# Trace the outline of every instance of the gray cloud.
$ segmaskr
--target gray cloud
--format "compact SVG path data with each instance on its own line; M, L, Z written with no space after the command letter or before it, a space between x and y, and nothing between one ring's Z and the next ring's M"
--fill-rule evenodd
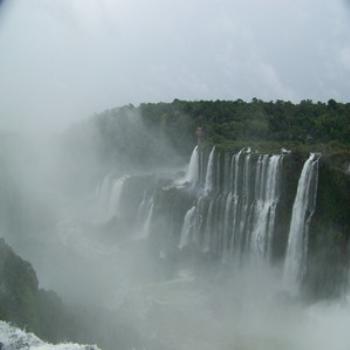
M0 107L0 127L30 126L36 128L58 128L73 120L111 106L146 101L169 101L175 98L194 99L206 98L245 99L256 97L267 99L279 98L296 100L307 98L326 100L332 97L348 101L350 88L349 54L350 46L350 25L343 1L289 0L247 0L180 0L175 2L168 0L64 0L60 1L38 0L17 0L4 14L0 28L0 94L5 97Z

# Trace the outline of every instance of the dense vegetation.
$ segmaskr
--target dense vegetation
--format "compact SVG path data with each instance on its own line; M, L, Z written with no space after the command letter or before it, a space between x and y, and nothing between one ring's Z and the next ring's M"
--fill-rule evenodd
M298 143L305 144L336 143L350 146L350 104L338 103L331 99L328 103L319 102L315 103L310 100L302 101L297 104L283 101L269 102L254 99L250 102L245 102L241 100L233 101L205 101L189 102L176 100L172 103L142 104L139 108L146 123L155 128L162 128L176 146L181 145L188 131L193 135L196 127L201 126L206 130L208 140L213 143L220 144L228 144L237 141L266 141Z
M54 342L72 338L75 331L72 318L64 311L64 307L58 296L53 292L43 290L39 288L36 274L31 265L16 255L3 239L0 239L0 320L8 321L20 327L23 327L35 333L44 339Z
M201 139L203 146L215 144L220 149L235 151L248 146L263 152L277 152L283 147L304 153L311 151L331 154L350 150L350 104L340 103L331 100L326 103L307 100L296 104L284 101L266 102L254 98L250 103L241 100L231 101L189 101L175 100L171 103L146 103L136 107L132 105L107 110L70 130L64 143L67 149L67 158L72 159L72 168L76 167L78 172L85 168L91 173L91 159L99 163L95 168L106 174L105 167L114 167L120 169L131 165L134 170L137 165L142 169L162 165L173 166L184 162L182 158L187 159L197 141L198 129L201 129Z

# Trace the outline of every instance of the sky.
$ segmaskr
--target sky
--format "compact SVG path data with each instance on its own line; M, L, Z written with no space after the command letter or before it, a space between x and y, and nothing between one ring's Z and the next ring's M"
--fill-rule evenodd
M294 101L309 99L326 101L331 98L343 101L350 101L350 1L343 0L135 0L0 0L0 129L32 128L57 130L72 122L106 109L130 103L169 101L176 99L250 99L254 97L266 100L285 99Z

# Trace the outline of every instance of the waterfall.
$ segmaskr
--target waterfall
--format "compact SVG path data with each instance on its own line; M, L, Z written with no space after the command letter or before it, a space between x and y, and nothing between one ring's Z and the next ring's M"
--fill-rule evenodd
M141 231L137 238L142 239L144 239L148 237L150 233L151 229L152 220L154 208L154 199L155 198L151 197L148 202L144 202L143 204L143 208L145 216L145 219L141 228Z
M186 174L183 182L185 183L189 183L194 187L195 187L198 181L199 177L199 157L198 146L196 146L193 151L190 160Z
M110 219L117 215L118 216L120 212L120 203L123 187L125 180L129 177L125 176L122 177L115 180L112 186L111 193L109 201L108 216Z
M144 192L143 198L141 202L138 207L137 212L137 217L136 215L137 221L139 223L143 222L145 215L145 213L147 205L147 199L146 192Z
M270 255L271 250L271 246L274 230L276 209L279 198L279 184L282 156L280 155L274 155L270 157L267 155L263 155L259 157L257 164L255 187L255 199L253 213L254 211L253 217L251 237L251 249L254 254L262 256Z
M96 193L96 198L97 214L98 220L107 221L111 219L115 216L119 215L121 207L120 202L122 194L124 184L128 176L124 176L113 180L113 175L109 174L104 177L101 183L97 186Z
M110 195L111 177L110 173L103 178L103 179L101 183L97 186L96 195L96 200L98 212L98 216L104 218L102 217L106 217L106 213L108 212L109 201Z
M215 146L214 146L211 151L209 155L207 167L205 183L204 190L204 192L206 195L210 193L213 189L213 180L214 166Z
M196 209L193 220L192 239L193 243L199 247L200 247L202 243L202 239L201 230L203 223L203 219L204 219L202 214L203 212L203 208L205 205L206 198L201 196L200 196L197 201L195 205Z
M106 204L108 200L110 192L110 174L106 175L100 184L98 185L96 193L98 203L102 206Z
M230 158L229 154L225 153L224 158L224 166L223 175L224 173L223 180L223 188L225 193L227 193L231 191L230 185L231 181L230 173L231 169L230 170L231 165L230 162Z
M226 199L225 208L224 218L223 237L223 260L226 260L229 249L229 242L230 220L230 216L232 204L232 201L233 197L232 192L229 192Z
M177 248L181 250L191 243L201 252L226 262L232 260L239 265L247 259L251 261L265 259L268 263L277 254L281 254L280 244L283 237L278 238L276 226L282 219L276 215L285 215L283 211L279 211L280 201L285 199L282 191L283 163L290 157L284 151L279 154L260 154L249 149L244 149L234 154L218 154L214 146L211 150L206 167L203 187L203 191L188 193L184 187L186 183L199 186L199 158L204 156L196 146L192 153L187 172L181 186L172 189L171 195L181 194L181 198L190 198L195 202L182 218L182 225L179 233L176 212L165 213L169 219L169 231L178 234ZM295 280L301 280L306 260L308 233L311 218L315 208L319 157L312 153L303 166L292 211L284 270L284 274ZM154 207L161 203L154 203L158 196L149 196L145 191L138 207L139 238L145 238L149 236L154 216ZM110 178L103 181L111 186L110 212L118 214L124 178L114 180ZM101 196L104 191L106 184L101 184L100 189ZM284 233L284 228L279 223L278 232ZM177 210L170 206L168 210Z
M297 286L301 281L304 276L307 256L309 226L316 207L316 200L318 181L318 171L319 155L312 153L305 163L302 170L301 175L299 179L297 191L293 207L288 240L284 269L284 278L286 286Z
M233 155L230 162L225 158L224 175L229 179L222 179L224 185L217 185L214 199L210 194L212 192L215 148L214 147L209 155L204 193L209 199L209 205L206 212L199 208L199 214L206 218L204 222L202 245L202 251L220 255L225 262L230 255L240 255L244 250L256 256L270 257L273 237L275 229L276 211L280 195L280 183L283 155L254 155L250 149L240 151ZM215 170L219 173L219 168Z
M180 240L178 247L181 250L189 244L190 235L192 231L194 224L194 218L196 210L195 206L192 207L192 208L188 210L185 216L183 226L181 231Z
M236 227L237 231L238 232L234 232L238 242L238 248L243 247L246 237L245 233L247 228L248 220L249 206L250 202L251 190L250 181L252 176L251 171L252 166L251 165L251 154L247 153L245 156L243 172L243 182L241 190L241 206L239 216L238 227Z
M230 250L232 255L234 252L236 241L236 230L238 219L237 221L238 211L239 198L238 194L239 178L239 166L240 160L243 150L242 150L235 154L232 158L232 164L231 171L234 171L234 174L230 176L232 177L233 175L233 179L231 183L233 186L233 197L232 220L232 231L230 243Z

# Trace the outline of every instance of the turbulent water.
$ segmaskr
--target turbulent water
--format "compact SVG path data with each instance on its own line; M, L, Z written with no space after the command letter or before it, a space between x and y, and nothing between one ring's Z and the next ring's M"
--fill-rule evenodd
M5 322L0 321L0 348L3 350L100 350L97 346L88 345L68 344L62 344L54 345L46 343L37 337L33 334L29 333L12 326Z

